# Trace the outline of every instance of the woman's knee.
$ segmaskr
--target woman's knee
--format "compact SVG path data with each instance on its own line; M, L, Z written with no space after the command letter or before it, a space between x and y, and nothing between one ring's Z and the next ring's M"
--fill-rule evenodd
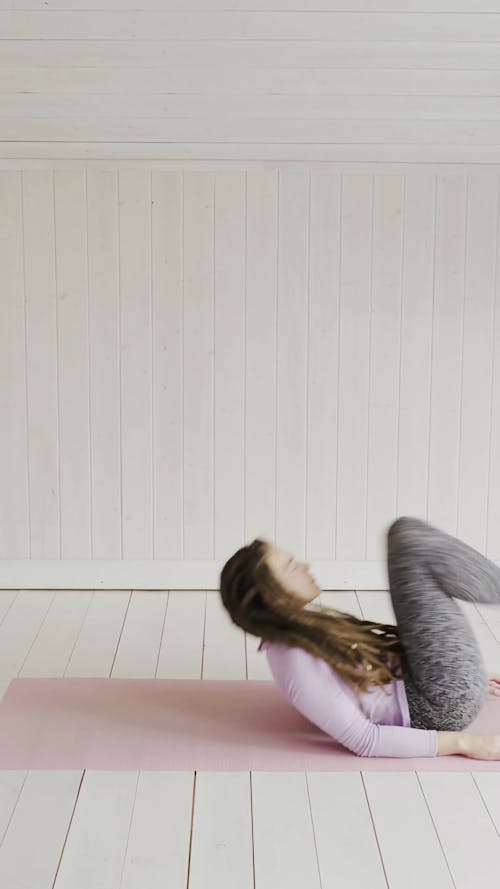
M417 526L421 527L427 524L422 520L412 516L400 516L389 526L388 535L391 536L402 531L406 531L408 528Z
M420 550L423 544L427 545L429 530L429 525L425 521L413 516L400 516L390 525L387 534L387 541L391 551L396 550L404 545L411 545L416 551Z
M390 525L387 532L387 540L388 544L398 545L399 541L407 539L408 535L408 531L411 525L411 517L407 516L400 516L394 521Z

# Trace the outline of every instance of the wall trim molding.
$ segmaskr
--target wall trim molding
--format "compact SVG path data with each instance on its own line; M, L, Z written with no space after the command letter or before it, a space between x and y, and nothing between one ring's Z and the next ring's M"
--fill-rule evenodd
M201 560L44 560L27 559L23 560L4 560L0 562L0 589L100 590L218 590L220 571L225 561ZM360 561L348 562L324 561L311 563L311 571L322 590L385 590L389 588L386 565L381 561Z
M380 144L368 144L358 159L353 158L355 146L316 146L310 143L304 146L303 157L297 157L297 146L278 146L278 151L270 151L271 145L262 146L262 156L237 158L220 156L224 146L217 143L213 157L206 149L210 146L203 144L202 154L198 157L182 156L174 144L171 158L168 143L140 144L140 152L136 143L57 143L4 142L0 143L0 170L20 171L25 170L40 170L57 171L84 168L113 171L118 170L145 169L156 171L242 172L265 170L280 170L370 173L429 174L486 175L497 174L500 170L497 146L461 146L459 159L450 159L448 146L423 145L405 146L408 156L406 160L399 158L400 147L390 153ZM374 149L377 156L370 156L369 149ZM337 150L335 155L329 150L333 147Z

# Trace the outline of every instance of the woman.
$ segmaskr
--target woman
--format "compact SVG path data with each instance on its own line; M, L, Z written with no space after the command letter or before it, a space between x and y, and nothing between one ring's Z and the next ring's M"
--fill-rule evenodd
M265 650L273 677L285 696L300 712L344 746L359 755L401 757L458 754L477 759L500 759L500 735L476 735L462 731L476 718L489 692L498 693L500 676L487 676L477 639L456 599L500 605L500 568L469 545L422 520L404 516L393 522L387 532L387 558L390 593L397 626L366 621L339 610L305 608L321 591L305 563L296 562L291 554L259 537L237 551L225 564L220 575L220 595L233 623L262 640L258 650Z

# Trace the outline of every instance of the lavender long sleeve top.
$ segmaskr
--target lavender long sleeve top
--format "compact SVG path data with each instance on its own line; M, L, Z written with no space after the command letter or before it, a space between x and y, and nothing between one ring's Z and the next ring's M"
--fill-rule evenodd
M437 731L410 727L410 718L407 699L403 680L394 679L384 687L372 686L367 693L361 693L359 702L355 693L330 666L324 659L316 657L299 647L290 647L262 640L257 651L265 651L270 670L277 685L293 706L307 718L342 745L357 755L371 757L428 757L437 755L438 745Z

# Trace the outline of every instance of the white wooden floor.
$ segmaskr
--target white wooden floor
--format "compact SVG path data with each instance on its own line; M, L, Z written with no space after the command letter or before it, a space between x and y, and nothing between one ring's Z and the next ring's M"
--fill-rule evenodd
M472 759L470 773L405 772L293 773L227 773L66 771L0 772L0 889L219 889L414 889L497 889L500 884L500 773L474 772ZM231 626L215 592L53 591L13 591L0 591L0 695L13 677L60 677L64 676L271 679L264 654L257 654L258 640ZM365 618L395 623L388 592L325 592L318 600ZM473 625L489 670L500 673L500 608L460 604Z

